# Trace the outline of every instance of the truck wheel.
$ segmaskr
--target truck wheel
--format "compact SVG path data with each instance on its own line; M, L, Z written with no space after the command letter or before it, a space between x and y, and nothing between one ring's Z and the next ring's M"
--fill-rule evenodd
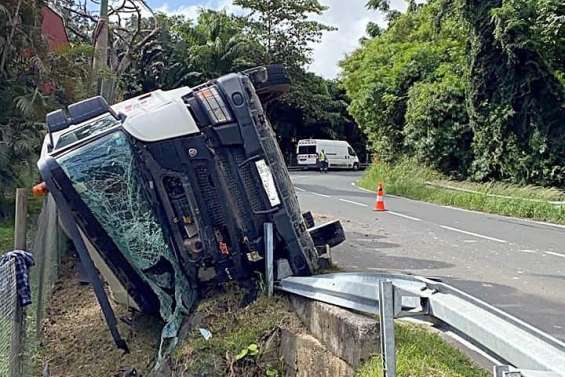
M282 64L275 64L262 67L266 71L260 71L256 68L248 72L254 72L249 75L252 81L258 96L263 103L269 102L289 92L290 84L290 79L287 71ZM260 75L266 72L266 78Z
M357 162L353 164L353 170L355 171L359 170L359 162L358 164Z

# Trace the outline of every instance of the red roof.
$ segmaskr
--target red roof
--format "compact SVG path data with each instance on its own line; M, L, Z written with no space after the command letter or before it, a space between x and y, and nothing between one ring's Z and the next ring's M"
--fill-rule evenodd
M49 51L57 50L68 45L69 41L64 24L63 18L54 10L48 6L43 6L41 10L42 22L42 34L47 40Z

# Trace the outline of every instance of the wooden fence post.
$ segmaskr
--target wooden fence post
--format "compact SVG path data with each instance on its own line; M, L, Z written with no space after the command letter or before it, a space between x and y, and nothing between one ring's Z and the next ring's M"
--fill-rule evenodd
M18 377L23 376L23 359L25 332L26 328L25 317L25 309L19 305L19 296L16 300L16 304L14 316L14 326L12 334L12 338L10 364L11 377ZM18 188L16 192L15 230L14 247L17 250L26 250L27 220L27 209L28 189Z

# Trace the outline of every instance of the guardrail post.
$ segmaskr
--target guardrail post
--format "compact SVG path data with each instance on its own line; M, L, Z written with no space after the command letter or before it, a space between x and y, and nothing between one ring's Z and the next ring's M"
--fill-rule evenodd
M19 377L23 375L23 358L26 321L25 309L20 306L19 296L17 297L14 315L14 323L12 335L10 362L10 372L12 377ZM15 225L14 250L26 250L27 221L28 193L26 189L18 188L16 192Z
M389 280L380 280L378 290L379 306L380 328L380 336L381 350L383 358L383 363L384 377L396 377L396 365L395 342L394 319L394 288L392 282Z
M273 223L264 223L265 254L265 268L267 291L268 297L271 297L273 295L274 285L274 275L273 271L274 261L273 238Z

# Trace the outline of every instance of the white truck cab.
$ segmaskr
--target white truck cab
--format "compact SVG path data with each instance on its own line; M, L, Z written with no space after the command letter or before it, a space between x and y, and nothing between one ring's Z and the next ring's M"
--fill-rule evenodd
M299 140L297 148L297 155L298 165L305 169L317 167L317 158L323 150L327 158L329 168L337 168L358 170L360 165L358 157L353 149L347 141L337 140L311 139Z

